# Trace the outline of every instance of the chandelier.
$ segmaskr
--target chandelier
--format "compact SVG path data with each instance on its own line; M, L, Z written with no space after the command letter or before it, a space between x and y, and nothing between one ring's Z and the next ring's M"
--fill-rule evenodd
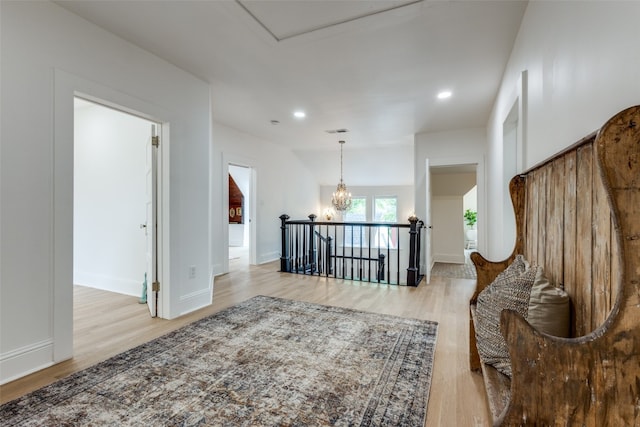
M347 190L346 184L344 184L343 179L343 146L345 142L344 140L339 141L340 145L340 181L337 186L337 190L333 193L332 198L332 204L335 209L340 212L344 212L350 208L352 204L352 199L351 194Z

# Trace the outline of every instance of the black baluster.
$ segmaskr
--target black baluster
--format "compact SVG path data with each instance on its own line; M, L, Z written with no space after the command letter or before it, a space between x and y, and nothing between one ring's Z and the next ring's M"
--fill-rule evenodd
M385 276L385 256L384 254L379 252L378 259L378 264L377 279L378 283L384 280Z

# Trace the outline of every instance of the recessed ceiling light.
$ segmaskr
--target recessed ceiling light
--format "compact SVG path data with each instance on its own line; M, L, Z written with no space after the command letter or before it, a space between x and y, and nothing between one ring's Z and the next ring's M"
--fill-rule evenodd
M440 99L446 99L451 97L452 96L452 92L450 91L443 91L439 93L438 92L437 98Z
M296 111L293 113L294 117L301 119L306 117L306 113L303 111Z

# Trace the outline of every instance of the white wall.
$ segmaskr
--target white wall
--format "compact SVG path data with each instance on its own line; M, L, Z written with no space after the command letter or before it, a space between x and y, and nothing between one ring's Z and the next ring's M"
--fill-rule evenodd
M397 214L399 223L408 223L408 217L414 213L414 190L413 186L390 186L348 186L348 190L352 195L352 197L367 197L367 221L373 221L373 200L375 196L397 196ZM336 190L337 184L330 186L320 186L320 211L312 212L317 215L319 221L324 220L323 214L326 209L332 209L331 201L332 195ZM333 220L341 220L339 213ZM295 218L298 219L306 219L306 215L304 218Z
M461 198L476 185L476 173L464 173L438 172L436 174L432 168L432 192L433 196L458 196Z
M218 174L223 184L228 163L253 167L257 179L255 184L256 199L255 210L251 216L255 229L254 243L256 264L260 264L279 259L281 251L280 215L287 214L292 218L305 218L310 213L319 211L319 186L309 171L291 151L268 141L241 132L216 122L213 117L214 164L221 166L215 168L214 174ZM228 202L225 198L224 184L213 186L212 191L214 203L212 221L212 237L214 244L212 252L212 262L216 275L228 272L228 257L225 257L228 244L228 215L225 211Z
M474 188L473 188L463 196L463 212L466 212L467 209L478 212L477 211L477 189L474 185Z
M456 263L464 263L464 242L463 207L463 198L460 196L436 196L434 195L432 199L432 222L433 226L432 235L432 244L433 258L435 262Z
M146 242L145 231L139 225L145 223L146 181L145 171L146 163L146 145L151 135L151 122L111 109L95 105L75 108L74 140L74 284L82 285L140 297L146 269Z
M486 133L484 128L473 128L444 132L415 134L415 154L414 158L415 164L415 199L416 215L420 218L424 218L426 206L425 169L425 159L429 159L431 166L459 165L464 164L477 164L476 174L478 190L478 248L482 253L486 239L485 225L485 163Z
M459 263L464 263L464 195L476 185L476 173L448 173L441 171L435 174L432 169L432 233L432 250L434 262Z
M174 317L211 302L212 289L209 248L210 124L208 84L49 2L0 2L1 70L1 108L0 227L1 233L0 286L0 381L5 382L72 356L73 206L73 95L77 91L144 113L165 123L161 149L164 176L167 180L162 197L169 204L163 215L162 289L161 310L164 317ZM187 279L190 265L197 265L197 278Z
M344 180L348 187L355 186L378 186L391 185L396 186L413 185L413 146L405 145L390 147L379 147L363 149L350 147L347 133L343 154L343 168ZM336 185L340 177L340 154L339 145L337 141L332 142L334 149L311 151L294 151L294 153L309 170L313 171L315 178L320 185Z
M521 72L527 70L525 154L526 166L530 167L577 141L601 126L618 111L640 102L640 50L638 44L640 29L637 18L640 14L640 2L553 2L535 1L529 3L499 90L488 125L488 211L502 213L504 203L511 203L502 197L502 125L514 102ZM508 246L513 247L513 243L492 239L489 243L488 256L495 259L504 257ZM488 223L490 235L497 235L502 225L498 215L491 217L496 219Z

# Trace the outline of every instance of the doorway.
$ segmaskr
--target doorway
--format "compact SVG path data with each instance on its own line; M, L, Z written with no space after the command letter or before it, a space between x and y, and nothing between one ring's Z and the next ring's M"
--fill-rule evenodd
M426 188L425 209L427 221L425 270L427 275L471 279L475 279L475 270L471 264L467 262L468 241L465 213L466 209L473 209L475 213L475 250L483 251L483 225L484 173L484 162L481 157L470 156L465 157L426 159L425 164Z
M251 170L249 167L232 164L228 164L228 171L229 188L228 197L229 210L228 221L228 247L229 271L246 268L250 264L249 260L249 256L251 244L251 235L250 230L251 220L250 216L251 208Z
M158 238L157 203L159 124L135 115L80 98L75 96L74 103L73 265L73 284L138 297L136 303L147 304L152 317L158 316L157 269Z
M430 167L431 179L431 201L432 249L434 262L450 264L465 264L467 251L477 248L477 236L476 221L469 225L471 221L466 218L477 218L477 164L472 164L459 165L435 166ZM464 213L469 209L469 215ZM476 233L466 233L472 230Z

